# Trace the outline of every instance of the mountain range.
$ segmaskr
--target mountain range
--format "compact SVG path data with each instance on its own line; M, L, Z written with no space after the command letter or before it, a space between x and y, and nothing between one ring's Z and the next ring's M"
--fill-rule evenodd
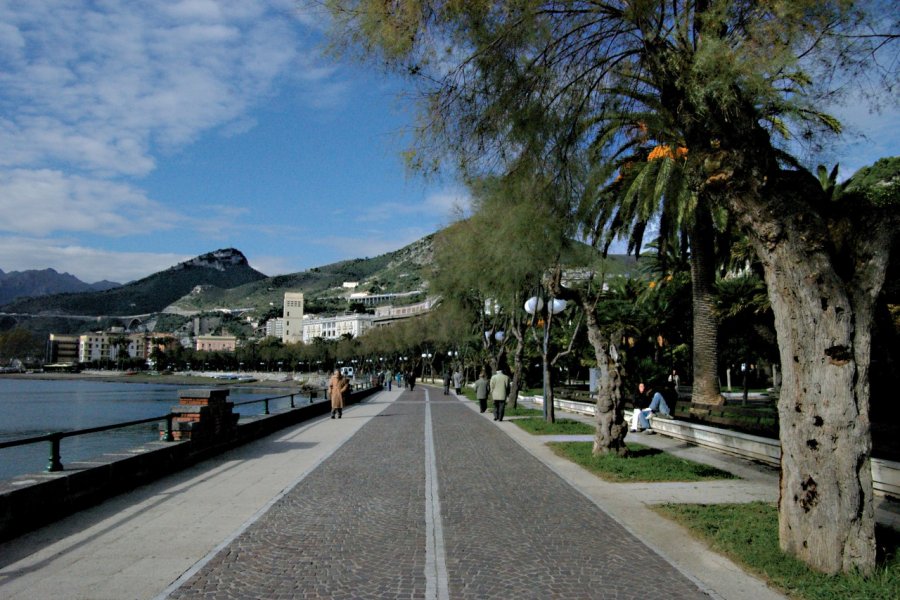
M266 276L250 267L246 258L240 251L233 249L222 249L196 257L165 270L127 284L98 291L88 291L69 293L57 293L36 297L20 298L1 307L4 312L35 315L55 315L120 316L146 314L160 312L166 307L199 286L207 285L228 288L267 278Z
M53 269L49 268L40 270L13 271L6 274L0 269L0 306L7 304L17 299L55 294L66 293L97 292L118 287L122 284L105 280L93 283L85 283L69 273L60 273Z
M41 334L52 331L63 333L85 329L96 329L124 323L123 317L139 317L142 322L160 322L160 327L177 326L190 316L226 309L240 312L251 311L261 320L280 315L285 291L304 292L306 313L333 314L348 310L348 292L389 293L427 291L430 272L433 267L434 233L398 250L375 257L346 260L290 274L269 277L253 269L239 249L228 248L202 255L134 282L97 291L76 291L18 298L0 307L0 331L21 326ZM611 256L607 263L611 272L625 272L633 266L633 258ZM574 264L588 264L595 251L584 245L575 249ZM350 289L346 286L350 281L355 285Z
M228 248L202 255L134 282L104 289L47 289L47 294L36 288L29 294L18 294L18 298L0 305L0 311L17 315L48 316L95 316L116 317L165 313L186 315L225 308L253 309L262 314L280 306L285 291L303 291L307 296L308 311L323 310L341 303L345 309L347 289L342 286L346 282L360 282L359 291L382 292L401 292L422 289L432 257L432 236L427 236L399 250L376 257L347 260L291 274L269 277L253 269L239 249Z

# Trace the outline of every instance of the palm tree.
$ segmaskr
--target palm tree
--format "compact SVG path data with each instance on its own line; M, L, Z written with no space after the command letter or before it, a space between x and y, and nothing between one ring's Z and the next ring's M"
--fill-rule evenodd
M594 170L593 180L588 186L580 211L593 226L595 243L606 253L614 240L624 237L628 239L628 252L639 256L645 233L650 223L657 223L660 266L665 269L666 255L662 253L663 248L670 246L680 247L683 253L689 248L693 313L693 379L692 402L700 404L719 404L723 403L718 380L718 326L715 310L715 282L716 270L715 247L716 228L709 204L701 201L688 187L684 165L689 150L678 141L654 143L648 137L646 126L642 121L624 129L632 141L624 147L631 151L617 161ZM619 171L612 183L607 183L613 168Z

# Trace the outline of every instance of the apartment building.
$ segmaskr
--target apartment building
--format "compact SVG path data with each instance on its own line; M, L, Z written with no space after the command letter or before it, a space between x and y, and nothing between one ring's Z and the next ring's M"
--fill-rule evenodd
M269 319L265 325L265 337L272 337L283 338L284 334L284 326L285 320L282 318L277 318L273 319Z
M204 335L195 337L195 348L197 351L216 352L233 352L236 350L237 340L236 336L224 335Z
M116 361L120 358L137 358L146 359L149 345L148 341L149 335L145 333L125 333L124 329L114 328L108 331L92 332L78 336L78 347L77 362L82 363L98 362L99 363Z
M346 334L357 337L369 330L373 325L374 318L370 315L360 314L349 314L330 317L310 318L303 321L302 334L302 342L311 343L315 338L330 339L337 339Z

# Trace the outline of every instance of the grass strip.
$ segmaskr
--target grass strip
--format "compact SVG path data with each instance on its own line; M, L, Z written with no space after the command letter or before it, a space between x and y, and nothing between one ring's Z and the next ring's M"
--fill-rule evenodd
M518 405L514 409L508 402L504 412L504 416L533 416L542 415L542 411L528 408ZM463 395L472 402L477 402L474 389L468 388L463 388ZM493 412L493 403L490 399L488 402L488 412Z
M756 502L744 504L695 505L671 504L654 507L657 512L684 525L697 537L705 541L715 550L727 556L762 578L792 598L808 600L895 600L900 597L900 533L888 528L877 527L876 540L878 548L878 565L875 572L868 578L855 574L826 575L812 570L802 562L781 552L778 540L778 509L771 503Z
M523 419L518 419L514 421L515 424L531 434L538 435L569 435L592 434L596 431L596 428L588 424L577 421L564 419L560 419L553 423L549 423L541 417L530 417Z
M604 480L615 482L686 482L737 478L733 474L716 468L677 457L658 449L651 448L628 442L629 456L625 458L611 455L592 456L592 442L561 442L549 444L550 448L557 454L566 458L587 469Z

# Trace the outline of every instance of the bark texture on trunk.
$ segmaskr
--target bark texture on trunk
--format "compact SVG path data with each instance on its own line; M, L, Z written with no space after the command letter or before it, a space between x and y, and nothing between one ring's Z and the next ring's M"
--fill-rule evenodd
M698 205L691 230L691 252L690 256L692 288L693 326L693 365L692 402L697 404L720 405L725 401L720 392L718 377L718 323L715 311L715 270L714 235L712 218L709 208L702 200Z
M608 337L600 327L593 309L585 308L588 338L594 350L599 372L596 408L596 428L592 451L593 455L612 454L625 457L628 453L625 441L629 426L625 423L621 389L621 377L619 357L615 347L615 342L621 338L621 333L615 333Z
M523 377L523 362L525 349L524 328L524 324L519 320L512 320L508 328L513 334L516 339L516 346L513 355L513 374L509 396L506 400L509 407L516 408L519 391L521 388Z
M729 194L729 205L740 217L763 264L770 300L775 318L782 369L782 386L778 405L782 456L779 508L780 548L826 574L857 569L867 574L875 565L874 514L870 459L871 447L868 374L873 307L884 278L888 253L877 246L890 238L875 230L857 238L854 248L846 248L848 262L832 254L834 241L827 238L828 222L808 209L810 196L817 188L798 174L784 174L763 193Z

